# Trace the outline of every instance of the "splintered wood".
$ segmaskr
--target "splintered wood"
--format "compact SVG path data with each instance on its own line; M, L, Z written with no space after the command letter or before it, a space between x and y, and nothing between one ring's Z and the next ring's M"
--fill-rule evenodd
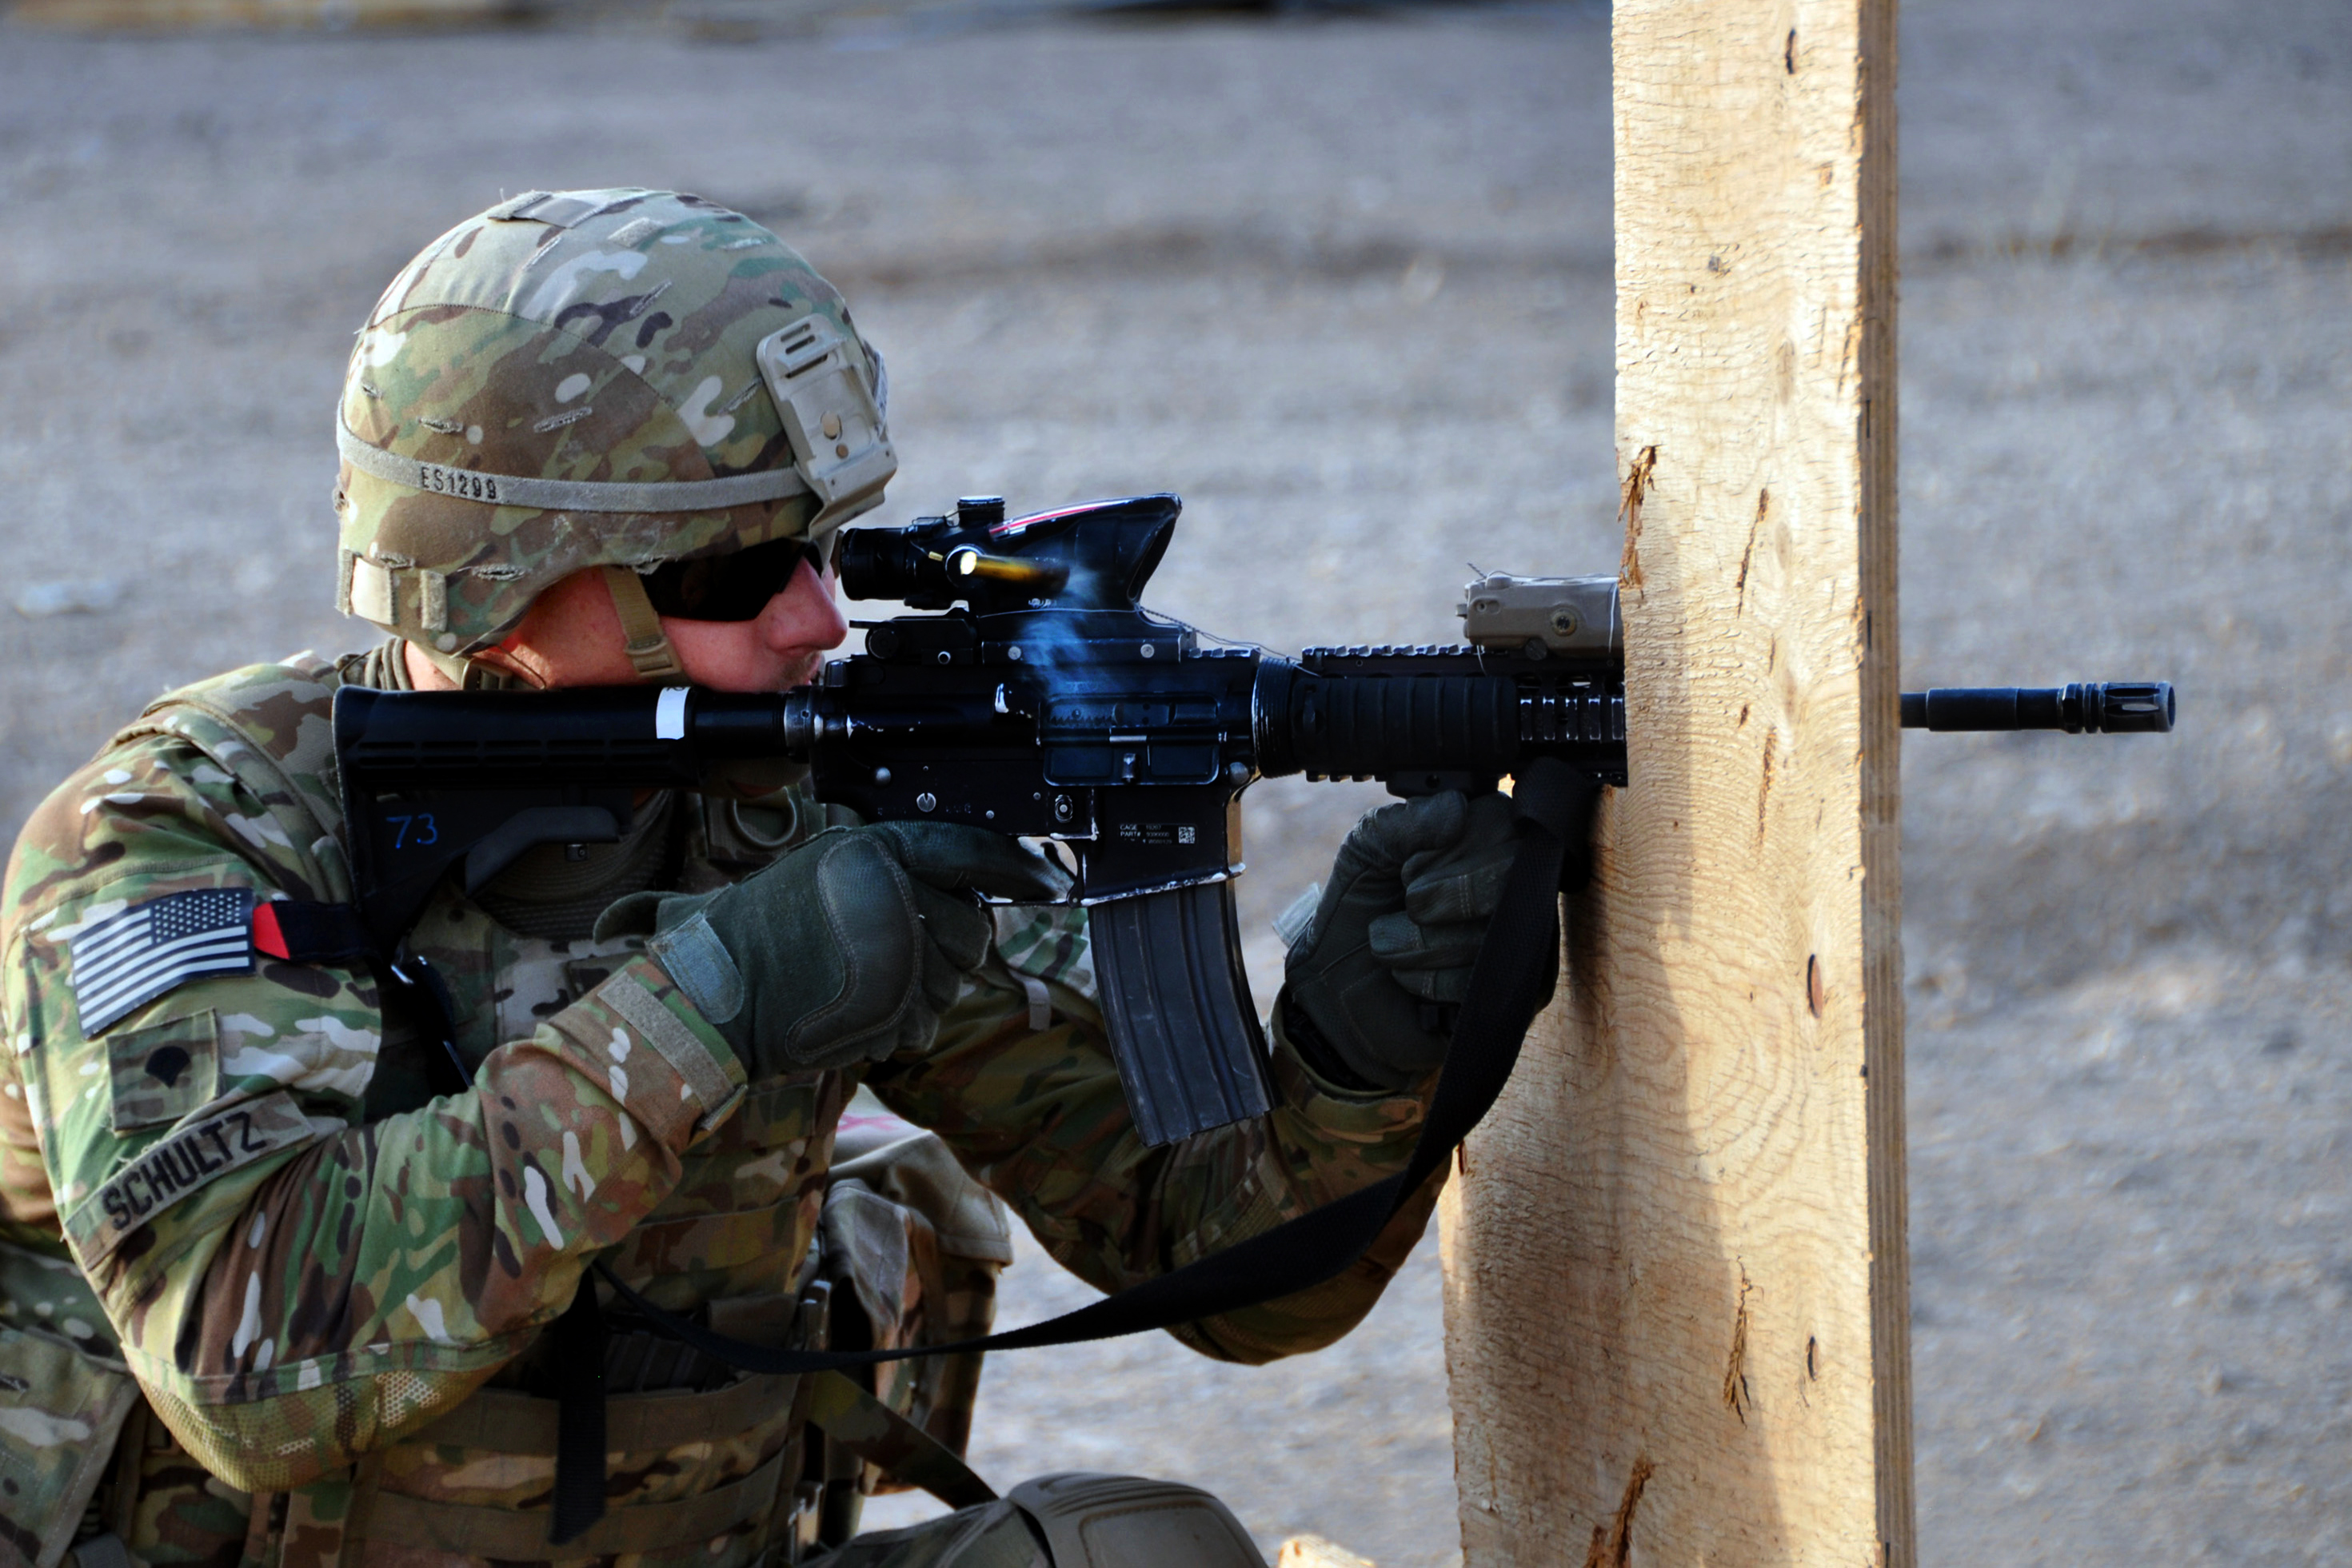
M1722 5L1694 0L1618 0L1613 15L1618 392L1631 786L1610 799L1595 887L1570 902L1568 977L1505 1099L1472 1142L1444 1205L1449 1343L1465 1547L1470 1566L1912 1563L1899 925L1895 452L1894 7L1890 0Z

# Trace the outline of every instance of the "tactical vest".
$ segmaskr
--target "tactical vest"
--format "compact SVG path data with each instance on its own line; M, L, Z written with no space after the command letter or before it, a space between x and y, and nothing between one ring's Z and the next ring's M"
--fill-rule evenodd
M882 1367L863 1391L843 1377L744 1376L623 1318L614 1319L604 1358L608 1502L605 1517L559 1549L547 1543L558 1427L545 1336L446 1417L294 1492L247 1497L203 1472L152 1412L114 1346L93 1290L69 1261L0 1243L0 1568L127 1568L125 1541L202 1558L240 1542L245 1568L351 1568L375 1561L555 1561L625 1555L643 1568L725 1568L791 1561L854 1535L861 1496L904 1486L879 1463L919 1477L929 1454L962 1448L980 1369L977 1356L925 1357ZM606 1259L623 1275L654 1279L653 1297L738 1340L780 1346L943 1344L987 1332L997 1270L1012 1258L1008 1216L937 1138L864 1103L845 1116L854 1084L839 1073L813 1071L759 1083L733 1118L689 1155L681 1186ZM328 711L337 684L384 674L378 653L242 670L161 698L110 745L167 733L195 747L264 802L327 900L351 900ZM444 889L410 934L410 946L453 979L459 1049L470 1063L528 1026L512 1003L556 1007L593 988L640 938L556 944L506 932L454 889ZM806 798L784 794L752 805L688 797L684 892L719 886L773 860L824 821ZM413 1066L419 1031L388 998L378 1072L365 1101L366 1122L422 1102Z

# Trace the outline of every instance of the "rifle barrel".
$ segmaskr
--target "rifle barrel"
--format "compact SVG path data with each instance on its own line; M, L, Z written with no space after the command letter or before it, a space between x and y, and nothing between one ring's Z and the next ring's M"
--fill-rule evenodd
M2043 729L2077 733L2168 733L2174 727L2176 706L2173 686L2166 682L2074 683L2053 688L1938 688L1901 695L1902 727L1947 732Z

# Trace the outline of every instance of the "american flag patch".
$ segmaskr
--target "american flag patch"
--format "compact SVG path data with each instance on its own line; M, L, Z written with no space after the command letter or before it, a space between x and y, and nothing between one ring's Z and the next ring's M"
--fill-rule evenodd
M70 937L71 983L84 1036L94 1036L139 1006L196 977L219 974L250 974L254 967L251 930L254 893L248 888L182 892L136 904L79 930Z

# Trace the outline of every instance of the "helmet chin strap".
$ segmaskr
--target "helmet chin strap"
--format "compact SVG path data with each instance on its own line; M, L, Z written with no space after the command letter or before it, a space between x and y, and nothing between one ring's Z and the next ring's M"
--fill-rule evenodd
M606 566L601 570L623 630L625 651L639 679L646 683L684 681L686 673L675 649L663 631L659 617L638 574L626 567Z
M667 634L639 576L628 568L609 566L599 569L620 621L625 653L637 677L646 683L679 683L687 679L685 669ZM466 653L442 652L423 642L408 641L408 644L463 690L510 690L528 685L521 678Z
M472 691L500 691L520 689L528 685L518 676L467 654L442 652L426 643L404 638L401 646L415 653L459 689Z

